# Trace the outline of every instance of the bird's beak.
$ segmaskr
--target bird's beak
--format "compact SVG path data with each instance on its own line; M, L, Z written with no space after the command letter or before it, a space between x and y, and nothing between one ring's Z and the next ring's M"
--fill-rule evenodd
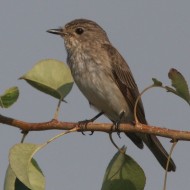
M58 35L65 36L66 34L63 29L64 28L61 28L57 29L50 29L46 31L49 33L50 33Z

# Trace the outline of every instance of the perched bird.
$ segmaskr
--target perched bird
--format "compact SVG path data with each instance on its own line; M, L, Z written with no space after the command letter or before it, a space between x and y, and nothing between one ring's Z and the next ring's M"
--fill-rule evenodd
M113 46L109 40L107 35L103 28L93 21L85 19L76 19L65 25L65 27L57 29L51 29L46 32L60 35L64 40L67 53L67 62L71 70L71 72L75 82L80 90L88 100L88 102L101 112L97 115L105 114L109 119L115 123L130 123L134 122L134 105L136 100L139 95L139 92L130 69L126 62L119 52ZM143 142L147 145L164 169L165 169L168 157L168 154L155 135L142 134L138 133L125 133L139 148L143 149ZM139 121L144 124L147 124L142 101L140 100L137 107L137 116ZM175 171L176 167L172 159L170 159L168 171Z

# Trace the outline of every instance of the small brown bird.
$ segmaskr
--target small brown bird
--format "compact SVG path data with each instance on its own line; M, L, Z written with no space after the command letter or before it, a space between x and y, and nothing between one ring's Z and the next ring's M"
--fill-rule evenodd
M115 123L132 123L134 120L134 105L136 100L139 95L139 92L130 69L124 59L117 50L117 49L112 46L105 31L96 23L90 20L84 19L76 19L65 25L65 27L57 29L49 29L47 32L59 35L64 39L66 50L68 55L67 58L67 62L71 70L71 72L75 82L81 91L91 104L101 112L97 115L105 114L109 119ZM156 136L152 135L136 133L135 134L129 133L125 133L139 148L143 149L143 142L145 143L155 156L165 170L168 157L168 154L159 141ZM137 107L137 116L140 122L147 125L143 105L140 100ZM175 171L176 167L172 159L171 158L169 165L168 171Z

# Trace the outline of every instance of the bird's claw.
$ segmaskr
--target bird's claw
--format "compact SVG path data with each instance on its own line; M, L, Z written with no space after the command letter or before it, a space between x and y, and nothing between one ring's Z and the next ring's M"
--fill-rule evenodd
M118 137L121 139L120 132L117 132Z
M92 122L91 118L90 120L86 120L80 121L78 123L78 127L80 128L82 135L85 135L84 131L86 130L86 125L87 127L88 123ZM88 135L93 135L94 131L90 131L92 132Z
M98 113L95 117L94 117L88 120L79 121L78 124L78 125L80 129L82 134L85 135L83 131L86 130L86 125L87 127L88 123L93 122L103 114L103 112ZM88 135L93 135L94 131L90 131L92 132Z
M115 128L116 131L119 138L121 139L120 133L119 126L123 117L125 113L125 111L123 111L120 113L119 120L118 120L114 122Z
M90 136L93 135L94 131L91 131L90 135L89 133Z
M119 138L121 139L119 128L120 122L118 121L114 123L115 129Z

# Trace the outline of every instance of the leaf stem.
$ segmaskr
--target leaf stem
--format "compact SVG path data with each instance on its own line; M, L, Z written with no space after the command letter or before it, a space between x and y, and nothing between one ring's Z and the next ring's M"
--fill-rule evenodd
M142 95L148 90L156 86L153 84L149 86L142 91L137 98L135 103L134 110L134 116L136 125L138 123L139 123L137 115L137 107L138 103L141 98Z
M78 131L78 127L76 127L70 130L65 131L53 137L46 142L46 144L48 144L60 137L64 135L69 133Z
M109 133L109 137L111 142L116 148L117 149L119 149L117 150L121 152L121 149L117 146L112 137L112 133Z
M168 174L169 161L170 163L172 153L178 141L174 141L170 150L167 162L166 167L164 179L164 183L163 190L166 190L167 174Z
M56 108L55 114L54 115L54 119L57 120L59 115L60 106L63 99L63 98L62 96L59 100L58 104Z
M24 131L20 132L23 134L21 141L21 143L23 143L26 137L29 132L30 131Z

